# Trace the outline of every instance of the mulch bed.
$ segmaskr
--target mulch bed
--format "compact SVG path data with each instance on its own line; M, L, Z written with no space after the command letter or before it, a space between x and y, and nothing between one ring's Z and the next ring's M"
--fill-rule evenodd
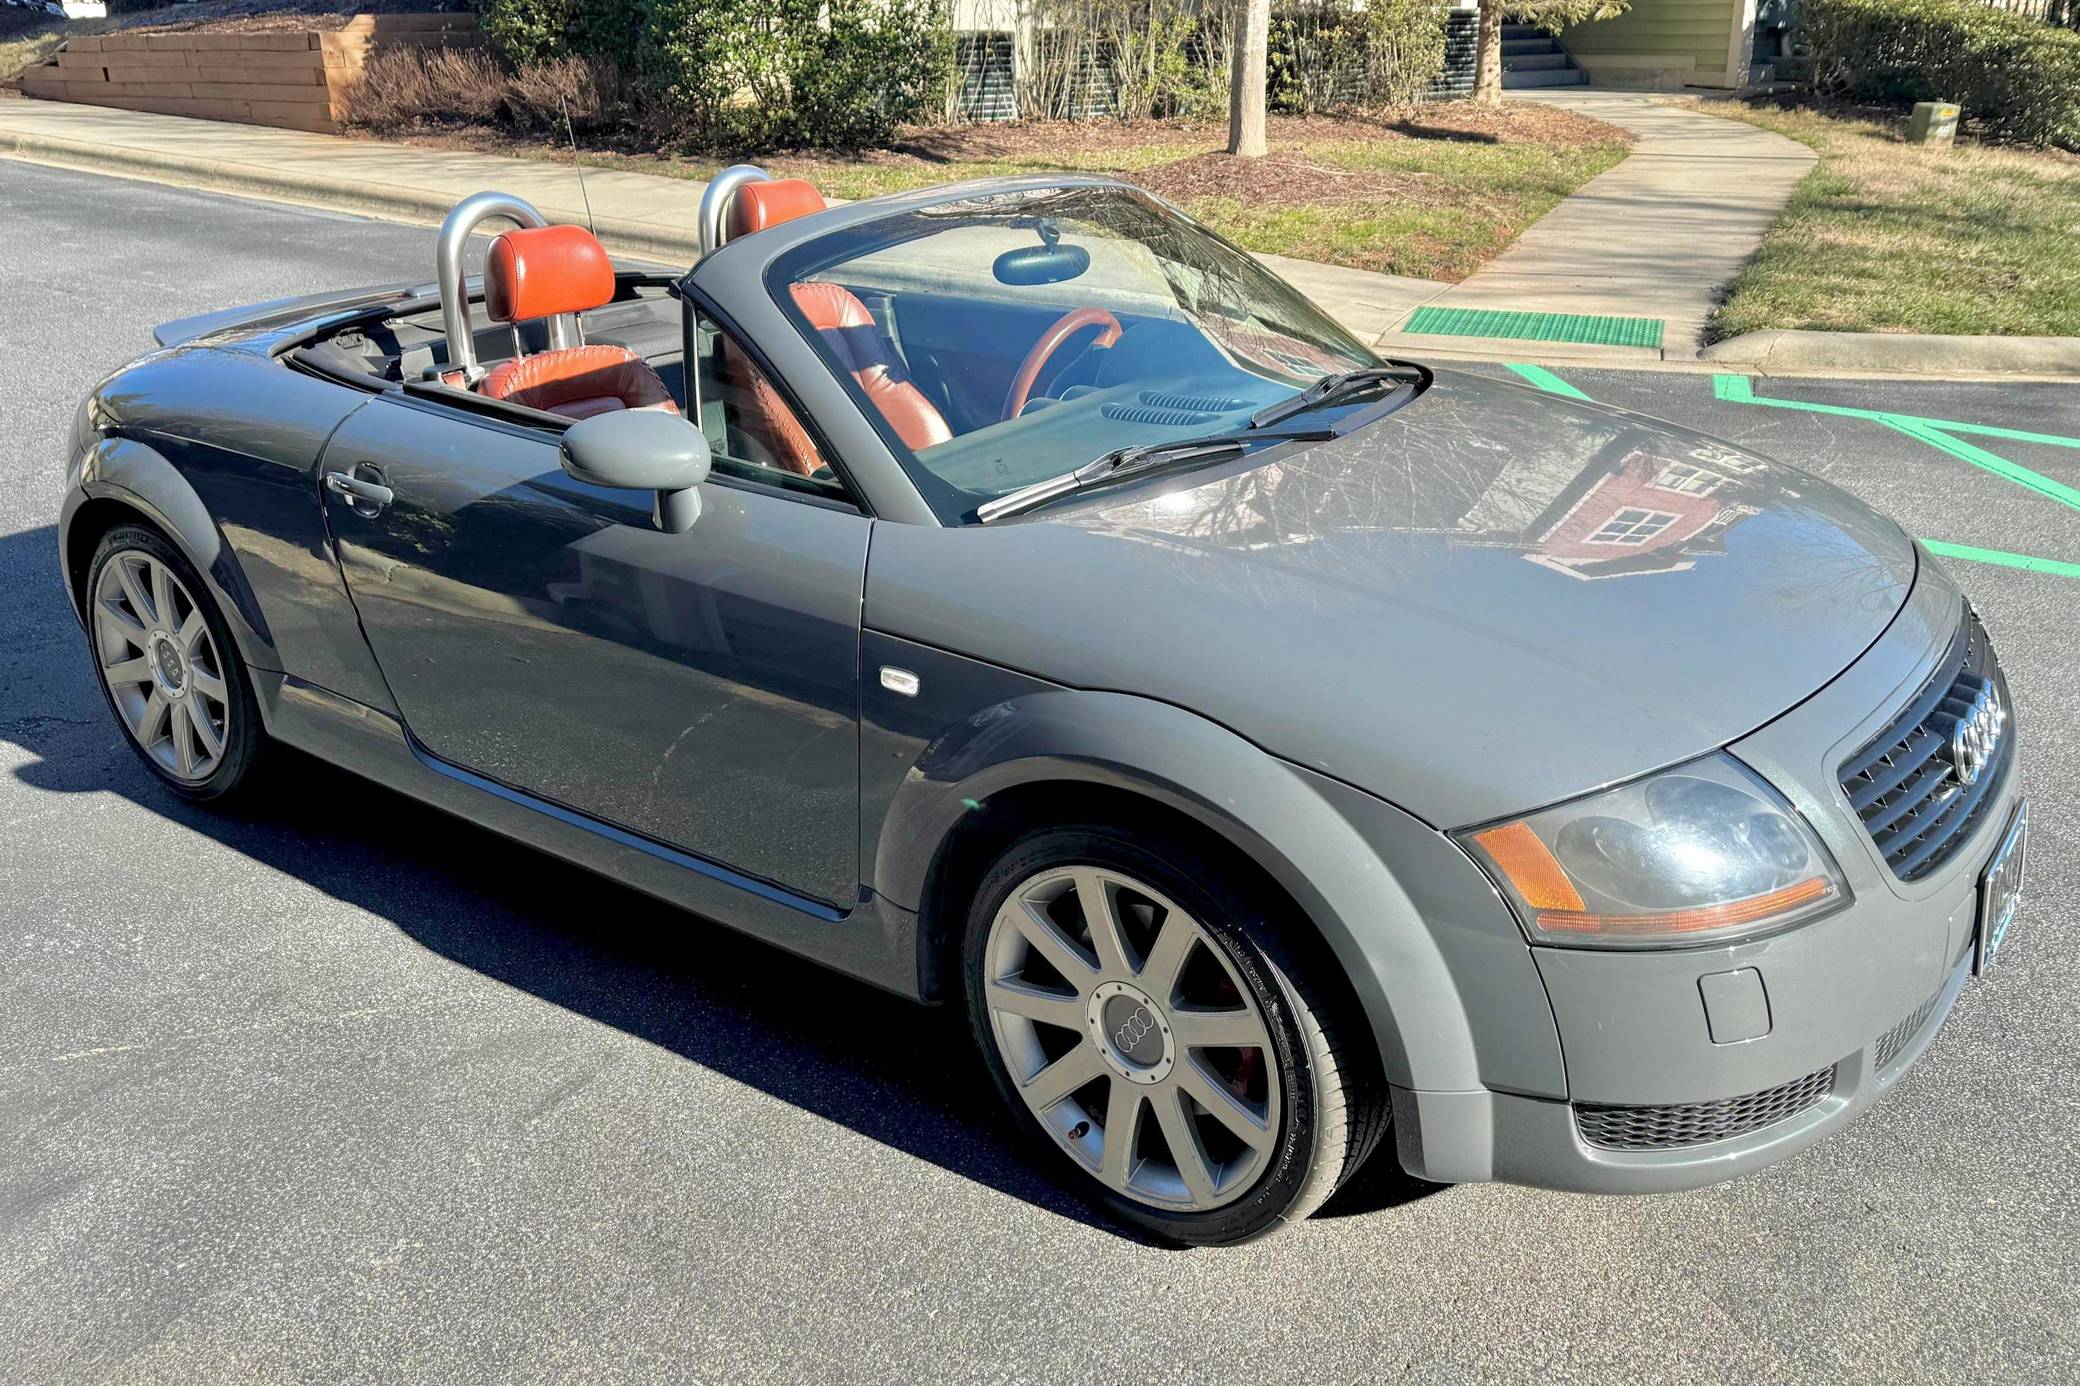
M1219 150L1134 173L1133 181L1150 191L1177 202L1206 197L1223 198L1251 205L1335 205L1376 200L1407 193L1419 181L1435 182L1424 175L1348 170L1316 163L1290 149L1273 147L1262 160L1238 160Z

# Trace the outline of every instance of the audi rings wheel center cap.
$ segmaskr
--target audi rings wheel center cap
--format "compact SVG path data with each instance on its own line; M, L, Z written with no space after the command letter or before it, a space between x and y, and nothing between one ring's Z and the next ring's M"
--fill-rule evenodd
M1126 982L1105 982L1093 990L1087 1012L1087 1022L1097 1047L1115 1073L1133 1083L1151 1085L1168 1077L1175 1065L1176 1051L1167 1014L1148 994Z
M176 643L163 633L153 636L150 647L151 666L163 692L169 697L177 697L183 692L186 680L186 665Z

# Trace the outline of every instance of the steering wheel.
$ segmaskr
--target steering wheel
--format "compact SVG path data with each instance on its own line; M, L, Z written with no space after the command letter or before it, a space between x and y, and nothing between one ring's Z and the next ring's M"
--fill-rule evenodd
M1028 353L1015 376L1008 392L1002 417L1006 420L1017 418L1027 403L1031 391L1042 370L1059 348L1078 332L1088 327L1098 326L1102 329L1095 340L1095 346L1109 348L1117 342L1122 332L1121 324L1111 312L1100 308L1084 307L1067 312L1042 334Z

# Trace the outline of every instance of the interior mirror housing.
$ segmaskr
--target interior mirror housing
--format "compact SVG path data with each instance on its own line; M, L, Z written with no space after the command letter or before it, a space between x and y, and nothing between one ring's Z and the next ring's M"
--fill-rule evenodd
M1077 278L1087 271L1090 265L1089 251L1080 246L1051 243L1017 248L998 255L993 263L993 274L999 283L1016 286L1053 284Z
M654 492L653 525L666 533L684 533L701 513L698 489L711 470L711 450L701 428L681 415L660 410L643 409L608 412L577 421L562 434L561 463L566 473L582 482L612 488Z

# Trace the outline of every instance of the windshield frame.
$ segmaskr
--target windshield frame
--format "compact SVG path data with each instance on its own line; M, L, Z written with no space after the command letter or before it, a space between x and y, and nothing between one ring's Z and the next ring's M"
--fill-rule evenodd
M936 196L909 195L874 201L875 216L864 203L844 210L853 214L775 251L762 265L761 284L768 302L795 330L827 371L830 382L849 399L942 526L978 525L978 507L1005 492L973 491L943 477L910 449L795 301L791 287L849 262L924 238L933 232L922 227L903 235L900 228L916 226L918 215L953 204L1000 196L1040 197L1050 193L1088 189L1133 199L1157 216L1173 221L1180 233L1201 237L1235 261L1235 273L1250 277L1268 298L1285 299L1296 319L1289 325L1348 357L1354 368L1389 364L1377 352L1250 253L1160 197L1117 179L1074 176L1048 179L1025 178L985 180L935 189ZM1274 383L1298 395L1313 382L1313 377L1297 375ZM1064 456L1057 476L1069 473L1091 459Z

